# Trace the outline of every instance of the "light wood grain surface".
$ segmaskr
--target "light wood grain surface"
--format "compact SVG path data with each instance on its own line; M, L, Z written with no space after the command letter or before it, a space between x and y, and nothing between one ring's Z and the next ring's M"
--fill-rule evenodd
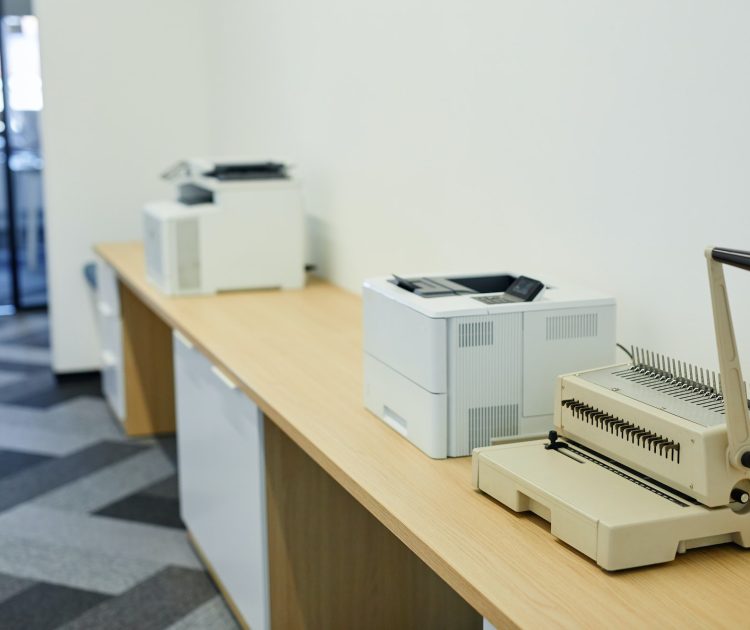
M131 436L145 436L175 432L175 408L173 370L172 335L170 327L149 309L124 283L120 282L119 287L122 316L123 365L124 371L126 417L124 421L125 432Z
M376 630L408 630L419 629L482 630L482 618L464 599L413 553L302 450L271 420L265 418L265 438L270 598L272 627L287 630L338 629Z
M361 303L360 298L323 282L314 281L301 291L257 291L205 297L166 298L145 279L143 249L139 243L98 245L97 252L117 270L121 280L170 325L179 330L238 382L276 425L479 612L499 628L513 626L528 627L747 627L750 623L750 601L746 582L750 579L750 554L730 545L694 551L667 565L609 574L552 537L545 524L535 517L515 514L472 489L469 458L433 461L362 408Z

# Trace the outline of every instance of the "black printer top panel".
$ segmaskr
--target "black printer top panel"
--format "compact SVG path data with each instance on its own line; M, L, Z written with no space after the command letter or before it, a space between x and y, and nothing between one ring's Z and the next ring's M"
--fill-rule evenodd
M508 274L488 274L479 276L465 277L429 277L403 278L395 275L390 281L403 289L425 298L440 297L455 295L468 295L504 292L517 278Z

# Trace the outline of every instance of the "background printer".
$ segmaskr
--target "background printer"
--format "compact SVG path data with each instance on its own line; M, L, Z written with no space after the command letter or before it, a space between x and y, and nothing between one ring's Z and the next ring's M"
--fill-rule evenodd
M144 237L148 278L167 294L198 294L229 290L278 287L299 289L304 283L304 216L299 185L289 177L283 164L270 162L214 161L195 159L178 164L163 175L177 185L177 200L148 203L144 209Z
M387 277L365 280L363 288L364 312L364 406L434 459L469 455L474 448L489 445L492 439L544 434L551 428L555 379L559 374L615 362L615 298L583 290L546 287L536 280L504 273L469 276L409 277Z

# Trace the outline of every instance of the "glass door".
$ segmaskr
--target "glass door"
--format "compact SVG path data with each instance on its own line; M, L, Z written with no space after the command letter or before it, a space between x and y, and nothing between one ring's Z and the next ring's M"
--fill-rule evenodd
M39 132L40 126L39 116L43 105L40 67L38 23L34 15L4 16L0 24L0 65L2 85L0 96L0 311L24 309L45 306L47 301L42 185L43 165Z

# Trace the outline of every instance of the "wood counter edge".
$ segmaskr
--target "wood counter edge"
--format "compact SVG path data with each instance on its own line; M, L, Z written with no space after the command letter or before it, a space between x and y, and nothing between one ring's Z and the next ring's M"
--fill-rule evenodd
M94 252L115 269L119 281L124 283L140 300L174 330L176 330L197 348L231 379L248 396L257 404L263 413L281 429L296 444L390 531L484 617L496 627L517 628L521 627L500 609L435 550L422 540L417 532L408 527L384 505L364 488L320 448L285 418L267 401L235 374L233 370L186 330L154 301L151 296L143 292L137 281L130 278L107 253L107 247L131 244L118 242L95 244ZM331 286L341 291L346 291L319 278L315 282ZM164 299L170 299L169 295L159 295Z

